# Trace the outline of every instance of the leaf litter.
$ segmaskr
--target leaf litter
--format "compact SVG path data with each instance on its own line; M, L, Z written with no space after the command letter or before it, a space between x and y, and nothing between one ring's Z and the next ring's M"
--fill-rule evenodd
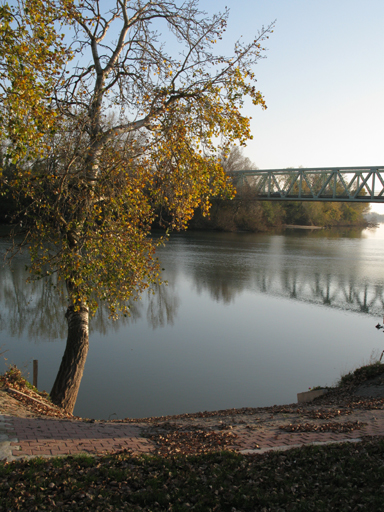
M363 437L363 442L321 446L307 446L282 452L247 455L235 453L232 447L236 442L238 427L249 431L280 418L292 417L293 421L279 426L289 432L345 432L360 428L363 423L343 420L356 411L383 409L384 399L375 397L364 398L353 396L349 390L330 390L328 394L306 405L290 404L259 409L253 408L207 412L156 418L113 420L109 423L140 423L147 426L147 437L156 443L155 455L139 456L127 450L96 457L72 457L52 459L36 459L0 464L0 512L11 510L55 510L172 511L270 511L336 511L383 510L384 476L384 441L382 437Z
M198 512L283 511L356 511L361 510L382 511L384 483L384 439L370 439L357 444L348 443L318 447L308 446L283 452L272 452L254 455L244 455L223 451L195 455L145 456L135 456L127 451L101 457L72 457L46 460L38 459L0 464L0 511L80 510L85 511L194 511Z

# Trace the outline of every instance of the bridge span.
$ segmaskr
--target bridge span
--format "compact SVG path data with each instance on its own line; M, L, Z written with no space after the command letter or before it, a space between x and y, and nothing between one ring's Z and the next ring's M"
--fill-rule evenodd
M233 177L239 196L248 189L256 192L256 198L260 200L277 201L287 200L306 201L328 201L384 203L384 166L368 167L307 168L259 170L242 170L229 173Z

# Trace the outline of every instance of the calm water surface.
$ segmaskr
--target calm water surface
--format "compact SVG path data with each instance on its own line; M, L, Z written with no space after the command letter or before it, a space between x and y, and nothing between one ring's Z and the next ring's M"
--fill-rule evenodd
M253 407L295 402L297 393L318 385L333 385L342 373L369 360L372 353L380 355L384 347L384 332L375 329L376 322L383 320L384 298L384 226L361 232L291 231L280 235L201 233L175 234L159 255L168 284L132 306L132 317L113 323L102 309L91 322L90 349L75 411L78 416L99 418L115 418L152 416L249 406ZM13 270L2 268L0 276L0 344L7 360L0 364L14 363L32 373L32 359L39 359L39 388L50 391L65 347L65 304L43 283L33 287L24 283L26 256L22 255L14 261Z

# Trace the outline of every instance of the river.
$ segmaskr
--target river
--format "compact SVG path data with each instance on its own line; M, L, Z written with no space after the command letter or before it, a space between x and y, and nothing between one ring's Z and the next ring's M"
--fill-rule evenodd
M347 231L309 231L290 230L280 234L189 232L172 235L168 244L158 252L168 285L160 287L154 295L144 295L141 301L133 304L131 317L112 322L102 308L91 322L90 349L75 410L78 416L108 419L140 417L232 408L265 406L295 402L297 393L318 385L333 385L342 374L369 361L371 356L379 356L384 348L384 332L374 327L383 320L384 298L384 224L375 229ZM20 255L13 261L13 271L2 267L0 278L0 342L3 361L1 371L9 364L16 363L25 373L32 372L32 359L39 360L39 388L50 391L65 347L65 305L52 289L41 282L34 286L24 284L27 255ZM5 244L3 240L0 250L4 252Z

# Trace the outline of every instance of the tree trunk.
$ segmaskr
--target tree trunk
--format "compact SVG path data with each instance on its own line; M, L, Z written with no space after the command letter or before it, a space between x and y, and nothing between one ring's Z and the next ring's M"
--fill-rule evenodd
M67 412L72 413L75 405L83 373L89 346L89 312L87 307L81 307L79 311L75 311L73 305L67 308L66 316L68 324L68 334L66 347L58 373L50 395L53 403L65 409Z

